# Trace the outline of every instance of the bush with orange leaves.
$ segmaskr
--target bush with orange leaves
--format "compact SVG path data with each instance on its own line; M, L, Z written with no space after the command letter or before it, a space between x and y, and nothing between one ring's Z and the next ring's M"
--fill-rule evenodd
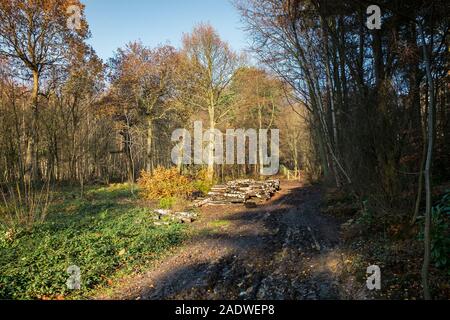
M168 169L159 167L151 174L150 172L142 171L139 179L137 180L141 190L141 195L145 198L151 200L155 200L170 197L176 197L185 198L194 191L194 186L188 178L180 174L177 168L170 168Z

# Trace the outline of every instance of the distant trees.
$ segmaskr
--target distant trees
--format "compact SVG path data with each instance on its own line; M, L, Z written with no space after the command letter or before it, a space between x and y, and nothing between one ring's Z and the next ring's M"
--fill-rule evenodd
M223 41L211 25L201 24L183 36L182 49L166 45L150 48L139 42L131 42L123 48L119 48L106 65L84 41L90 33L83 14L83 5L77 2L69 3L80 7L80 24L78 29L71 29L69 4L64 1L48 0L42 2L32 1L5 1L0 4L0 90L1 163L2 182L9 184L19 180L24 190L26 182L36 182L36 187L43 182L70 182L79 184L83 195L84 184L92 182L135 181L141 169L151 172L158 166L169 167L173 165L170 153L172 148L171 133L176 128L191 128L194 120L205 120L205 128L214 133L214 129L241 128L271 128L276 124L279 111L286 103L285 97L286 86L272 75L255 67L246 67L244 60ZM215 150L207 143L203 146L208 178L245 175L259 175L260 165L251 166L247 164L238 166L214 165L212 160ZM184 166L183 171L198 170L192 166Z
M300 171L314 181L320 179L322 172L320 167L320 163L314 150L314 140L311 134L309 119L307 112L304 107L299 104L293 104L283 108L276 120L275 126L282 129L280 133L282 135L281 139L282 143L280 147L283 157L281 161L288 169L293 170L293 177L300 178Z
M242 67L236 71L231 86L234 99L234 104L237 108L234 116L233 123L239 127L245 128L264 129L271 129L275 128L276 120L279 116L282 108L286 105L285 98L284 84L278 79L270 75L266 71L253 67ZM263 166L262 162L263 158L262 153L255 156L260 162L254 167L255 171L255 176L261 174Z
M32 88L30 98L32 109L30 125L28 129L27 142L23 176L29 180L38 178L39 173L38 160L38 127L40 110L39 105L40 86L43 77L47 77L53 72L61 72L70 59L70 55L80 46L87 35L87 25L83 18L82 11L84 7L79 1L72 1L71 4L80 7L80 27L77 31L70 29L67 23L69 2L61 0L47 0L42 1L24 0L20 1L0 1L0 56L8 59L15 75L27 79L32 78Z
M121 133L124 144L124 152L128 158L129 179L133 181L136 173L133 157L133 144L132 127L139 125L143 126L145 133L145 146L139 145L145 154L143 164L147 171L152 171L155 165L155 161L153 152L156 121L167 120L176 113L180 117L181 108L177 109L175 99L177 95L176 88L176 77L178 65L178 54L172 46L163 46L153 49L148 48L139 43L135 42L129 44L123 49L119 49L114 58L110 62L110 76L112 85L109 92L111 107L117 120L122 123Z
M78 181L81 187L93 175L101 173L102 159L106 155L102 145L105 141L102 137L106 129L100 124L102 119L94 108L104 89L104 65L91 48L87 48L82 54L77 55L77 59L73 59L64 78L55 80L54 90L47 101L47 107L45 111L45 117L42 121L44 129L47 147L47 172L53 181L63 180Z

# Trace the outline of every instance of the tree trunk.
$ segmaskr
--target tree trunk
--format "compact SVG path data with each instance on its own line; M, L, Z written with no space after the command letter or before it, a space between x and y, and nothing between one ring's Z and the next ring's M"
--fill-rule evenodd
M429 90L429 101L427 125L428 135L428 143L427 156L424 173L426 193L426 209L425 216L424 239L424 244L425 248L424 253L424 258L422 270L422 282L425 300L431 300L430 290L428 280L429 269L431 250L431 237L430 233L431 221L431 179L430 181L433 149L434 123L434 85L431 70L431 61L427 49L425 35L420 22L419 22L418 26L422 41L422 45L427 78Z
M382 43L382 39L381 30L374 30L373 33L373 41L372 46L373 44L374 66L375 75L376 87L380 88L381 84L384 79L384 65L383 58Z
M31 131L28 140L25 162L25 180L30 181L35 179L37 175L37 153L36 147L37 133L38 111L38 105L39 83L39 74L38 70L33 70L33 86L31 100L32 98L32 110Z
M214 177L214 135L210 135L208 145L208 153L207 174L207 180L212 181ZM214 108L211 108L209 112L210 118L210 125L209 129L210 129L212 133L215 129L214 110Z
M258 155L257 159L259 159L259 161L257 161L259 166L258 171L260 177L264 176L263 175L264 167L264 158L261 142L258 136L258 145L257 149L258 151ZM261 132L262 126L262 108L259 104L258 106L258 121L259 131L257 132Z
M325 26L324 31L323 39L325 51L325 57L326 77L328 90L328 94L331 112L332 123L333 137L334 151L335 149L336 156L338 156L338 136L336 118L334 99L334 90L331 77L330 65L328 49L328 34ZM340 183L339 173L336 167L336 161L333 161L333 167L337 189L341 187L341 181Z
M152 150L153 132L152 134L153 128L153 123L152 119L148 116L147 125L147 136L146 155L146 170L147 172L151 172L153 171L152 160Z
M419 175L418 190L417 195L414 212L411 222L411 224L415 224L416 221L419 213L420 205L422 197L423 188L424 172L424 168L427 156L427 141L425 128L421 126L423 146L421 159L419 171Z

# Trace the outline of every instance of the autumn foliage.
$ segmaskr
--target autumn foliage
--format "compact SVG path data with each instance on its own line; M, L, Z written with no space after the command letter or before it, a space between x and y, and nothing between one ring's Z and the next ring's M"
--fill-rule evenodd
M147 199L152 200L173 197L177 197L186 198L194 189L194 188L191 182L187 177L180 174L177 168L167 168L159 167L152 173L142 170L138 183L141 189L141 196Z

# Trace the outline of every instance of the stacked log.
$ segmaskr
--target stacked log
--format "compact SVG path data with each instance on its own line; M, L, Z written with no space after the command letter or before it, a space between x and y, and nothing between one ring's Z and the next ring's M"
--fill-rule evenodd
M264 200L269 200L276 192L280 190L280 181L276 180L256 181L252 179L242 179L230 181L224 185L217 185L212 188L208 194L206 199L199 199L193 203L195 207L200 207L207 204L232 204L237 203L246 204L251 198L256 198Z
M190 223L194 222L197 218L197 213L192 211L184 212L173 212L172 210L158 209L154 211L156 220L160 220L164 217L168 217L173 221L177 221L181 223Z

